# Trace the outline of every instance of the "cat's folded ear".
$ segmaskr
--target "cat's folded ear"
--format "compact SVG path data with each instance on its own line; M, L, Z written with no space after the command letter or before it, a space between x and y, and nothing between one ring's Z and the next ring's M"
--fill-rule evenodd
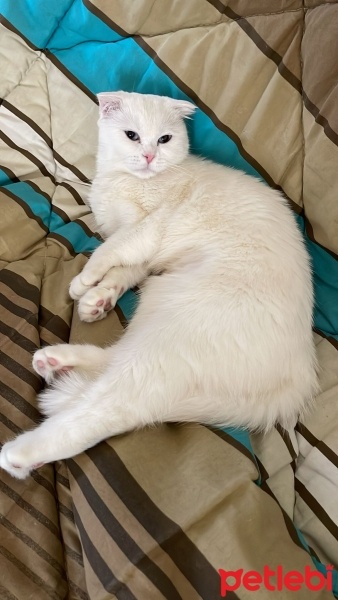
M190 117L190 116L197 108L194 104L188 101L182 100L173 99L169 98L169 100L171 104L180 115L181 117L185 118Z
M118 93L113 93L101 92L97 96L99 103L99 112L101 118L108 118L112 117L115 112L121 109L122 99L121 95Z

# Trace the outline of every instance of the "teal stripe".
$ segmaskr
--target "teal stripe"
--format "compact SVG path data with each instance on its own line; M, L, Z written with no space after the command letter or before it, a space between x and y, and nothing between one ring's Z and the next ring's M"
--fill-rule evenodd
M54 212L51 204L43 195L33 189L28 183L20 181L18 182L12 182L4 171L0 169L0 186L8 190L26 204L34 215L40 218L45 226L53 233L60 235L70 242L73 247L75 252L92 252L99 245L99 241L93 236L88 236L79 224L73 222L67 223L56 213Z
M325 335L333 337L338 340L338 262L326 251L311 240L309 238L305 230L305 223L303 217L295 215L298 224L303 234L312 262L315 299L314 321L315 327L322 331Z
M66 224L62 221L63 225L50 229L51 233L56 233L64 238L70 242L74 249L76 253L87 252L92 252L98 247L100 243L98 239L94 236L90 237L86 235L86 234L80 225L74 222L66 223ZM52 226L52 219L51 224Z
M131 290L127 290L127 292L119 299L117 303L124 315L127 321L130 321L136 309L138 302L138 296Z
M40 48L45 48L50 38L58 26L64 15L68 11L74 0L0 0L0 13L8 20L30 41L36 46Z

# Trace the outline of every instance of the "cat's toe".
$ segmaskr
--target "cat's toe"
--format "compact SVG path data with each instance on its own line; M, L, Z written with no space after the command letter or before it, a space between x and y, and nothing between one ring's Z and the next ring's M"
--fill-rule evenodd
M112 309L115 305L118 297L117 289L114 288L108 289L97 286L88 291L79 301L78 310L81 321L92 322L105 318L108 311Z
M6 471L14 477L18 479L25 479L29 475L31 471L34 467L34 465L27 465L27 461L24 459L26 458L22 452L16 450L16 440L6 443L3 447L0 456L0 467Z
M73 279L70 284L69 289L69 294L71 298L75 300L79 300L91 287L96 285L97 281L96 282L94 277L92 282L87 282L84 272L82 272ZM90 277L88 281L92 281Z
M36 351L33 357L32 365L35 371L49 383L52 381L56 374L62 373L69 370L73 367L67 364L64 359L67 357L62 357L62 351L58 350L56 346L50 346Z

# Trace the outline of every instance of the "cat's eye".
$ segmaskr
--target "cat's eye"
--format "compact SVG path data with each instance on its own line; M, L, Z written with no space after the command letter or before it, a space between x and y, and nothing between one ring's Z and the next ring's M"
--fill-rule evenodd
M132 131L128 131L130 130L126 131L125 132L125 133L130 140L135 141L139 141L140 139L139 135L136 132Z
M162 135L158 140L158 144L163 144L167 143L172 139L172 135Z

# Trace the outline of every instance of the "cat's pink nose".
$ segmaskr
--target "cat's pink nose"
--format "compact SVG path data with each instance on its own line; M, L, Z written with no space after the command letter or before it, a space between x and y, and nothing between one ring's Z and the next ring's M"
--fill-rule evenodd
M144 154L144 156L146 159L148 164L150 164L154 158L155 155L151 153L146 153L148 154Z

